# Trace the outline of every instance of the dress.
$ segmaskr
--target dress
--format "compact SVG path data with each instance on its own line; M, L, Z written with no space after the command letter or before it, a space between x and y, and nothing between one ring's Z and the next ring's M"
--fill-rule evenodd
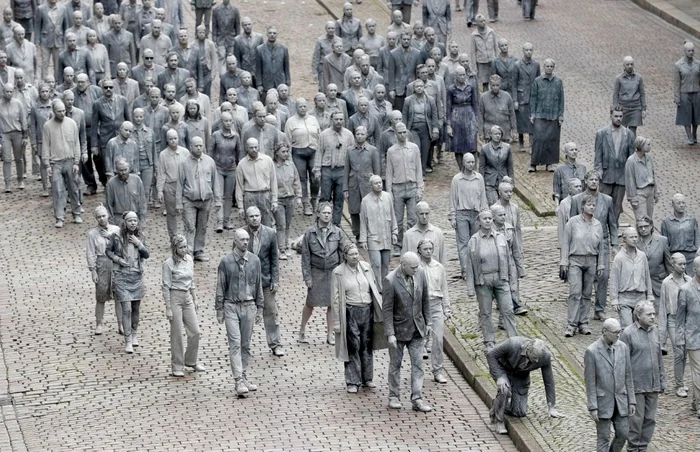
M468 84L461 90L456 84L452 84L447 90L446 111L446 115L452 128L453 134L448 151L463 154L469 152L473 153L476 151L477 135L477 118L478 100L475 88L472 84Z
M308 229L304 235L302 243L302 274L305 281L312 283L307 293L306 306L313 307L331 307L331 276L333 271L341 262L342 251L345 241L340 230L337 226L330 224L325 232L315 224Z
M113 271L112 282L114 299L117 301L137 301L142 300L145 293L145 286L143 280L143 275L145 268L145 264L144 260L149 257L149 252L146 246L145 238L141 232L139 238L143 244L143 248L140 250L130 243L124 243L121 234L114 234L110 245L106 251L107 256L115 263ZM123 267L117 263L119 259L126 259L130 265Z
M102 237L101 228L94 228L88 232L88 242L87 249L88 265L90 269L94 268L98 276L98 280L95 284L96 300L99 303L103 303L112 299L112 274L113 268L111 259L105 255L105 251L110 243L110 238ZM119 228L114 225L108 225L106 229L109 234L114 235L119 233Z

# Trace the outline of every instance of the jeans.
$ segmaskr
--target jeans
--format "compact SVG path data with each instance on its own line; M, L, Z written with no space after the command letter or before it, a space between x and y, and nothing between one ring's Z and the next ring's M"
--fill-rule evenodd
M385 277L387 276L391 259L391 250L369 250L368 253L373 273L377 281L378 289L382 291L382 283Z
M691 373L691 379L692 385L691 390L693 397L693 405L697 407L698 404L700 404L700 350L686 350L689 360L689 365Z
M277 240L279 251L286 250L289 246L289 239L290 229L294 211L294 203L295 199L293 195L288 197L278 198L278 207L274 214L276 223Z
M651 185L637 190L637 198L638 204L636 208L633 208L634 217L638 221L640 217L646 216L653 217L654 205L654 187L655 186Z
M596 423L597 437L597 452L621 452L629 433L629 425L627 416L620 416L619 412L616 405L612 418L605 419L601 419ZM610 443L610 430L612 422L615 432L614 439Z
M344 167L339 167L333 168L325 166L321 168L321 192L320 201L333 202L333 208L332 221L335 226L340 226L344 201L344 196L343 192L344 186L343 180L344 176Z
M365 306L346 306L346 334L348 358L348 362L344 362L345 376L346 385L360 386L362 384L373 380L373 313L372 304Z
M645 452L654 432L656 421L656 414L658 403L659 393L652 392L652 393L636 393L636 411L634 415L630 416L628 421L629 425L628 448L628 452L636 451Z
M389 397L400 399L400 372L403 358L404 348L408 348L411 364L411 401L414 402L422 398L422 390L424 375L422 364L422 357L424 346L424 339L416 329L413 338L409 341L397 341L397 347L393 348L389 347L390 362L388 375L389 393Z
M3 133L2 153L3 161L3 171L5 186L9 187L11 184L12 160L14 159L16 167L17 179L20 183L24 178L26 162L21 130Z
M273 228L275 228L275 222L271 208L271 196L270 191L265 191L251 192L247 191L243 193L243 207L246 211L250 206L257 206L261 213L261 223L266 226Z
M522 0L521 5L522 3L522 8L523 18L527 20L528 19L535 19L535 13L537 4L537 0Z
M406 210L406 217L407 229L413 227L417 222L416 206L417 200L417 185L413 182L405 182L407 183L393 184L392 189L394 208L398 229L398 244L403 244L404 226L404 210Z
M666 338L669 337L673 346L674 352L674 373L676 388L686 387L683 380L686 363L687 354L684 346L677 346L676 321L676 316L674 315L667 314L666 326L666 330L660 330L660 341L662 345L666 343Z
M591 302L592 289L596 273L597 263L597 256L571 255L569 258L569 263L568 280L569 288L567 320L569 326L575 328L582 326L588 326Z
M222 208L217 209L216 216L217 214L217 225L224 227L229 225L236 181L236 174L235 170L228 172L217 171L218 173L217 183L220 184L220 191L222 194L223 200L223 204Z
M314 165L314 159L316 150L306 147L308 148L292 148L292 155L293 161L297 168L299 175L302 188L302 201L307 204L311 198L317 198L319 191L319 181L313 174L312 170ZM309 185L306 184L308 180Z
M458 254L460 265L462 275L466 274L468 259L468 242L472 235L476 233L479 229L478 220L478 211L474 210L458 210L455 215L456 227L456 240L458 248Z
M466 19L468 23L475 23L475 17L478 13L479 5L479 0L466 0Z
M601 278L596 277L596 297L594 309L595 313L600 313L604 312L607 304L607 297L610 268L610 247L607 243L608 238L604 238L604 252L602 257L605 267Z
M166 220L167 230L170 238L176 235L178 230L176 207L176 194L177 182L166 183L164 187L163 194L164 202L166 213ZM188 247L192 245L188 239L188 241Z
M201 336L193 300L187 291L174 290L170 289L171 308L173 316L170 325L171 367L173 371L182 371L184 365L194 367L197 363L199 341ZM187 341L186 352L183 348L183 333L187 334Z
M503 422L504 414L508 414L516 417L522 417L526 416L527 412L528 395L530 384L530 373L527 371L523 372L516 372L506 375L510 384L510 388L502 393L499 389L490 410L490 417L492 422Z
M256 306L253 300L248 302L234 303L228 302L224 304L224 313L229 351L229 359L233 374L236 381L244 378L251 357L250 344L252 336L256 311Z
M55 219L65 220L65 212L67 200L67 195L70 196L71 208L73 217L80 215L79 210L80 206L77 187L73 173L74 159L67 159L51 163L52 173L51 181L52 183L52 190L54 213Z
M431 322L432 328L430 336L431 338L431 360L433 375L444 370L443 340L444 330L444 314L441 298L430 298Z
M619 224L619 218L621 214L622 210L623 201L625 194L626 190L625 185L611 184L606 184L600 181L600 192L611 196L613 201L613 214L616 220Z
M141 169L140 173L140 177L142 181L144 189L145 194L145 198L147 201L150 200L151 194L151 186L153 181L154 171L153 166L146 166ZM89 184L86 179L86 183L89 187ZM93 183L94 181L94 175L93 177Z
M57 66L59 54L62 49L58 47L54 47L50 48L42 46L37 46L40 55L41 71L41 80L45 80L48 75L56 75L49 73L49 60L51 60L53 67L54 73L57 69L58 65Z
M87 187L97 190L97 181L94 174L96 163L95 163L98 157L93 158L90 135L92 134L89 127L86 128L87 151L88 157L85 163L81 162L81 171L83 179Z
M431 131L426 122L421 122L419 123L412 124L410 132L412 133L414 143L418 144L420 150L422 169L425 174L426 169L432 167L432 163L429 159L431 140Z
M500 280L498 272L483 274L484 284L475 286L476 295L479 306L479 324L484 338L483 343L495 343L495 338L492 320L492 316L493 300L496 300L508 337L512 337L517 335L512 303L508 281Z
M140 299L135 301L121 301L122 311L122 320L125 340L131 340L131 335L137 331L139 323L140 311Z
M622 330L634 322L633 310L637 303L646 300L646 294L643 292L621 292L618 294L619 308L619 318Z
M183 219L185 232L187 241L188 251L192 256L196 257L204 254L204 250L206 239L206 233L212 200L200 201L192 201L183 197Z
M270 349L274 350L281 345L281 338L279 330L279 313L275 295L276 294L271 292L269 287L264 287L263 290L264 301L263 318L266 335L267 343Z

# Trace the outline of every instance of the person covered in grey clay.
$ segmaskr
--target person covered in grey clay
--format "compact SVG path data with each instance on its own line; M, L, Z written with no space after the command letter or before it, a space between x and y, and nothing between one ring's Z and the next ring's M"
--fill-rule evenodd
M587 406L590 416L596 424L598 452L621 452L629 434L629 416L633 416L636 410L636 399L629 350L626 344L618 340L622 330L618 321L611 318L603 322L602 337L588 347L584 355L584 379L586 387L587 401ZM614 439L610 440L611 423L615 432Z
M399 35L395 32L388 32L386 38L387 43L379 49L379 53L378 57L376 70L383 78L388 92L390 89L389 70L391 62L391 53L397 46L399 39ZM393 102L393 98L387 99Z
M112 288L115 301L121 303L125 345L124 351L128 354L133 353L133 347L139 347L137 332L139 324L140 304L145 294L144 273L145 261L151 255L146 245L144 233L139 226L139 220L136 212L125 212L123 216L124 221L119 232L111 236L111 240L104 253L111 259L114 264L112 280Z
M520 209L517 203L512 200L514 189L513 181L508 176L504 176L498 187L498 198L494 204L498 204L504 207L506 214L506 221L513 226L515 232L518 236L518 240L522 245L523 241L522 223L520 217Z
M362 24L360 20L353 17L353 4L347 1L343 6L343 16L336 21L335 33L343 42L343 51L347 54L352 54L357 47L362 36Z
M668 239L670 252L683 254L686 258L686 274L693 276L693 261L700 246L700 229L696 217L691 214L686 214L687 203L684 195L680 193L675 193L672 198L673 214L663 218L661 224L660 233Z
M534 125L530 120L530 103L531 91L534 80L541 75L539 62L532 59L534 48L533 44L526 42L522 47L523 57L515 63L512 96L516 113L516 122L517 126L519 151L524 152L524 135L529 134L529 144L532 148L533 140Z
M420 266L420 259L416 253L407 250L401 257L399 266L387 275L383 283L383 302L382 307L385 331L389 348L390 360L388 376L389 390L389 409L401 409L400 392L400 372L403 359L404 348L408 348L411 364L411 402L414 411L431 412L433 408L422 399L422 390L424 374L422 366L422 353L424 349L425 339L431 327L431 316L429 298L429 288L426 274Z
M645 300L653 304L654 299L648 263L645 254L637 249L638 234L635 228L629 227L622 232L623 246L614 258L610 274L610 284L609 282L611 306L619 314L621 326L625 328L633 323L633 311L636 305Z
M100 204L94 209L94 215L98 225L87 232L87 263L95 289L96 302L95 309L96 324L94 334L99 335L103 334L103 323L105 303L113 298L112 291L112 262L105 253L107 247L110 243L112 235L120 233L120 227L108 223L109 215L106 208ZM115 300L115 310L118 326L117 332L123 335L121 303Z
M476 69L477 77L477 87L481 87L484 92L488 89L489 79L491 75L491 67L494 60L499 53L497 42L497 37L495 31L486 25L486 19L482 14L478 14L475 19L476 29L472 32L471 47L471 59L472 63Z
M626 127L622 126L623 113L621 109L612 109L610 113L611 124L600 129L596 132L595 146L594 169L601 173L600 191L612 197L615 218L618 222L622 209L623 200L625 193L625 168L627 160L635 151L635 136Z
M616 77L614 84L612 106L621 108L623 112L623 117L622 124L629 129L632 133L636 135L637 127L643 125L643 120L646 116L647 110L644 81L641 75L634 70L634 59L630 56L623 57L623 72Z
M514 106L511 96L507 91L501 90L501 77L495 74L489 78L489 89L482 94L479 100L479 113L478 117L479 127L478 131L481 138L484 142L490 140L490 130L493 125L498 125L502 130L502 140L507 143L514 139L517 127Z
M462 170L452 178L450 193L450 208L448 218L452 227L455 231L462 279L466 279L468 270L468 252L467 245L470 239L477 231L479 227L479 212L488 208L483 175L474 171L475 159L473 154L467 153L464 157Z
M518 235L515 230L514 226L506 221L506 210L501 204L493 204L490 208L493 218L493 227L495 231L505 236L508 244L508 251L510 259L512 279L509 281L511 293L511 297L513 301L513 309L514 315L523 315L527 314L528 310L525 306L520 304L519 291L519 279L525 277L525 272L523 262L523 249ZM499 327L502 326L502 317L499 316Z
M538 4L538 0L523 0L521 1L523 20L528 21L535 20L535 16L537 4Z
M170 237L174 236L177 232L178 227L177 222L178 217L177 213L176 200L177 184L179 177L179 165L189 158L189 152L187 148L178 145L179 138L176 130L171 129L166 132L166 137L167 147L160 152L159 157L159 162L157 166L157 183L156 187L157 199L160 204L165 204L167 230Z
M123 214L130 211L136 212L142 225L146 223L147 207L147 199L145 193L145 189L139 176L131 172L130 163L125 159L119 156L115 163L115 176L110 179L105 187L105 206L108 212L110 223L120 227L123 223Z
M229 359L235 381L235 390L238 397L243 397L252 392L257 391L257 386L247 380L247 372L252 354L250 346L254 327L262 321L264 301L262 285L262 275L259 257L247 250L250 239L249 233L242 229L237 229L234 233L232 252L223 258L218 267L215 303L217 322L226 326L226 333L229 350Z
M400 38L400 46L391 51L391 57L389 61L389 65L388 78L384 78L388 81L390 93L390 100L392 100L395 109L402 111L407 94L406 89L407 85L416 78L416 70L418 65L422 63L422 55L420 51L411 46L411 33L406 31L401 33Z
M555 385L551 362L551 355L543 340L517 336L505 340L487 353L487 361L490 373L497 386L497 393L490 411L491 422L496 424L496 431L500 434L506 434L507 430L504 423L504 414L516 417L523 417L527 415L527 406L531 372L541 369L549 415L553 418L559 418L564 416L556 409L556 398Z
M358 243L361 248L368 250L372 269L376 275L381 275L382 283L389 271L392 246L398 246L398 228L391 195L382 190L382 184L381 177L375 174L370 177L371 190L361 201L359 237ZM381 291L382 284L378 284Z
M401 17L402 22L410 28L411 18L412 5L418 5L417 0L387 0L387 5L392 11L392 18ZM395 13L398 10L400 14ZM358 3L362 3L359 0Z
M561 126L564 120L565 102L563 83L560 77L554 74L555 62L552 58L547 58L544 62L544 74L536 78L532 85L530 101L530 120L533 125L533 137L531 160L529 172L535 172L538 165L546 165L546 170L550 172L554 171L553 165L558 163Z
M569 180L568 187L567 196L561 200L556 210L558 229L558 247L560 250L564 239L564 228L571 217L570 213L571 209L571 204L573 196L574 196L582 191L582 181L576 177Z
M357 112L349 118L349 130L356 132L359 127L363 127L365 130L367 146L370 146L376 149L378 145L382 130L382 127L379 120L370 110L370 102L368 98L360 96L357 100Z
M597 202L596 198L587 193L581 198L582 213L571 217L564 229L564 235L561 246L560 276L562 280L568 281L569 289L567 319L568 324L564 333L564 337L571 337L578 332L585 335L591 334L589 326L589 315L592 291L595 278L601 279L608 262L604 260L606 243L603 230L600 221L594 218Z
M446 260L445 251L444 235L442 229L434 225L430 221L430 217L431 209L427 202L421 201L416 204L417 223L411 228L404 233L402 249L406 251L412 251L418 247L418 243L422 240L429 240L433 245L432 258L444 265Z
M572 217L582 212L582 199L585 194L592 196L596 199L594 217L600 222L603 229L603 235L604 239L602 260L605 262L605 269L602 276L596 278L597 283L596 288L596 299L594 309L594 320L604 320L604 314L607 303L608 282L609 278L610 246L617 247L618 241L618 224L613 214L612 198L598 190L600 178L600 174L594 170L587 172L584 179L584 183L586 188L584 192L577 195L572 198L570 216Z
M307 294L305 306L303 308L298 343L310 343L306 333L306 327L314 308L326 308L327 334L327 343L335 346L335 340L333 332L333 316L331 308L331 278L332 272L342 261L342 251L346 243L345 239L339 228L332 224L332 205L326 201L318 204L316 223L309 227L304 234L301 245L301 257L302 275L307 288Z
M280 260L287 260L291 255L289 247L291 226L295 207L302 207L302 188L298 171L296 166L290 157L290 152L289 147L286 142L280 142L277 146L275 153L275 171L278 187L278 206L275 212L275 217L277 240ZM304 101L304 109L307 104Z
M475 153L477 147L478 125L478 100L476 86L467 83L467 73L464 67L460 66L455 69L455 83L447 87L446 110L446 132L450 139L447 151L455 153L455 159L460 171L463 169L463 161L465 153Z
M673 347L674 378L677 397L684 398L688 396L688 389L684 383L684 376L687 356L685 347L679 341L677 322L677 315L679 295L681 287L690 282L692 278L685 273L686 259L681 253L674 253L671 257L671 272L664 280L661 286L661 291L659 311L659 329L660 341L663 354L665 349L666 339L669 338Z
M377 286L374 274L369 264L360 260L360 255L356 245L348 243L343 250L344 261L333 270L331 278L331 289L333 316L333 325L335 336L335 357L344 363L346 388L348 393L355 394L360 386L370 389L376 388L373 378L373 351L387 347L383 324L382 297Z
M115 175L115 164L117 159L122 158L128 162L130 171L134 173L138 173L139 159L138 147L135 141L130 138L133 131L133 124L129 121L123 121L116 136L108 141L103 156L105 168L105 172L108 178L110 178Z
M386 40L383 35L376 34L377 24L376 20L372 18L368 18L365 22L366 33L360 38L359 45L366 53L369 58L371 67L378 71L379 57L380 49L386 46Z
M692 280L681 286L678 301L678 308L676 314L676 329L677 345L685 349L688 357L691 371L693 400L692 407L697 407L700 402L700 293L700 257L697 257L693 260L692 267L694 274Z
M484 345L487 352L495 347L495 339L492 320L492 309L494 299L498 305L505 329L510 338L517 335L509 281L518 276L512 274L513 267L510 262L510 257L507 251L508 246L506 237L493 229L493 215L490 210L484 210L479 213L479 221L480 229L470 238L467 246L468 250L466 274L467 293L470 298L476 296L479 307L479 326L482 332Z
M636 219L646 216L653 217L654 204L660 200L660 193L656 180L653 161L650 154L651 148L651 139L640 136L635 139L635 153L628 158L625 167L625 181L627 198L631 205Z
M346 70L352 66L352 59L350 56L343 52L343 45L342 41L338 39L331 44L331 51L323 57L321 65L322 70L320 78L323 80L326 86L333 84L337 86L343 86L343 78Z
M503 38L499 38L497 42L499 53L497 57L493 60L491 70L492 75L498 75L501 79L501 90L502 90L510 94L515 102L517 91L514 86L517 59L509 54L509 43L507 39Z
M674 102L677 107L675 124L684 127L689 145L693 145L697 143L697 131L700 120L700 77L697 76L700 71L700 60L694 58L695 46L691 41L685 41L684 46L684 57L677 61L674 66L673 77L673 84Z
M635 322L625 328L619 339L627 345L629 349L637 409L634 414L629 417L628 451L635 451L642 452L646 451L655 429L659 394L665 391L666 386L662 352L658 328L654 325L655 315L654 305L650 302L640 302L635 306L634 311Z
M485 186L487 201L490 206L498 200L498 188L504 177L514 178L513 159L511 149L509 144L501 141L503 134L503 129L497 125L493 125L490 129L490 141L483 146L481 150L480 157L479 171L483 177Z
M660 313L659 307L661 286L664 279L668 276L671 271L672 265L671 256L668 239L654 231L654 224L652 218L648 216L642 216L636 222L636 227L639 237L637 244L637 248L645 254L648 262L654 297L654 302L655 312Z
M289 67L289 55L287 46L277 42L277 28L271 25L267 30L267 42L260 44L257 48L257 55L255 71L255 82L262 99L266 98L266 94L268 90L275 88L281 84L285 84L291 87L291 75Z
M379 175L381 170L380 165L379 153L375 147L367 143L367 129L363 126L358 126L355 130L355 145L347 150L345 158L343 182L345 200L348 204L348 210L351 216L352 231L357 241L360 235L360 216L361 204L364 197L369 194L372 190L370 179L372 175Z
M406 98L403 107L403 116L406 120L406 125L413 137L413 141L419 145L421 156L421 165L423 169L423 173L432 173L431 144L439 138L440 128L438 117L438 109L435 98L425 93L425 82L420 79L416 79L413 83L414 92Z
M564 145L565 163L558 166L554 173L553 180L553 197L558 205L562 199L566 197L569 189L569 179L576 178L582 181L587 171L585 165L577 162L579 151L578 146L573 142L569 142Z
M444 44L446 41L447 36L451 35L452 24L451 19L451 8L449 0L424 0L422 8L422 22L426 29L426 36L427 34L427 28L432 28L435 32L437 41Z
M324 87L331 82L324 80L323 63L325 57L333 52L333 44L336 42L343 42L335 33L336 29L336 22L332 21L327 21L325 27L325 34L317 38L312 57L312 75L314 79L318 84L318 90L322 92Z
M206 371L206 367L197 362L200 339L201 335L196 312L198 308L196 288L194 281L194 267L192 255L187 252L188 245L185 237L178 234L171 239L171 256L162 265L162 290L166 311L166 317L170 324L171 368L171 375L175 377L184 377L184 367L189 367L192 371L201 372ZM184 333L187 337L186 349L183 342Z
M261 211L263 224L270 227L275 225L273 214L277 208L278 189L274 163L268 155L259 152L258 141L254 138L248 138L245 143L247 155L240 160L236 172L236 184L235 195L238 207L238 212L241 219L245 219L245 209L251 206L257 206Z

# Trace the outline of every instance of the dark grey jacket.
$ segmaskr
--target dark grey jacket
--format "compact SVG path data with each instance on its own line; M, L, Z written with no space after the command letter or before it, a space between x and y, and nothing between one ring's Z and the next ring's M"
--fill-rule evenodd
M260 248L257 254L260 261L262 284L262 288L268 288L273 284L277 285L279 282L279 253L275 231L271 228L262 224L260 227ZM253 253L253 233L250 227L246 226L244 229L248 232L250 239L248 245L248 251Z
M430 312L428 285L424 271L419 268L413 277L414 283L414 291L410 294L400 266L389 273L383 281L382 307L386 336L395 336L398 341L411 341L416 330L422 337L426 336L431 317Z
M629 405L636 405L636 401L629 352L627 345L619 340L613 345L615 361L614 367L607 351L607 346L601 337L586 349L584 356L584 377L587 395L587 406L589 411L597 410L599 419L611 419L616 407L620 416L627 417Z
M630 130L621 125L621 139L619 153L615 154L611 124L598 130L596 134L595 143L594 169L601 173L601 182L608 184L625 185L625 168L628 157L635 152L634 146L635 136Z

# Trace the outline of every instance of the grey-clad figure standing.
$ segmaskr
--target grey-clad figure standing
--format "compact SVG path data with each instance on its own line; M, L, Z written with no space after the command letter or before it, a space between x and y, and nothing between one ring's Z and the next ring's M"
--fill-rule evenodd
M678 301L678 309L676 313L676 343L678 347L683 347L688 355L691 373L692 384L693 402L692 406L697 407L700 402L700 257L693 259L692 266L694 274L692 280L681 286Z

